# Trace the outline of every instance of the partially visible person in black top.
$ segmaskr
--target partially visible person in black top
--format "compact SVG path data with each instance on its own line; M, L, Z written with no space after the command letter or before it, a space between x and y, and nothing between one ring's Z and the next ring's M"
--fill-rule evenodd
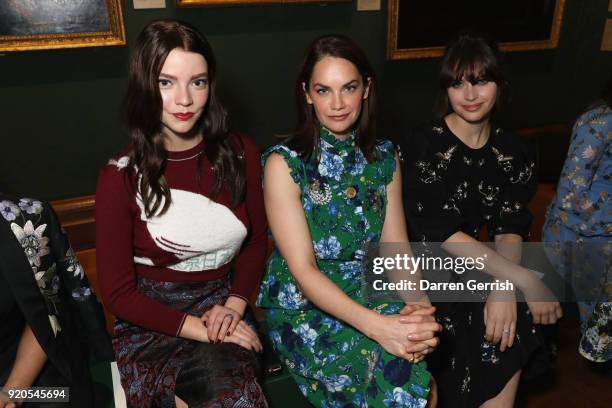
M402 140L404 203L409 235L413 241L444 243L443 248L453 254L465 256L486 254L485 272L500 280L511 279L533 301L541 293L551 294L530 271L517 265L521 257L521 242L528 238L531 216L526 206L536 188L534 156L516 136L491 122L491 113L502 105L507 95L508 86L495 44L473 34L462 34L449 44L441 63L440 92L433 122L414 131ZM479 302L465 303L436 303L438 321L444 326L439 349L429 357L430 368L439 385L440 405L444 407L512 407L522 369L543 342L534 323L553 324L562 314L557 301L517 303L514 292L492 291ZM490 241L495 241L495 249L488 249L477 241L480 230L486 224Z
M0 408L9 408L33 406L49 408L54 407L92 407L105 403L99 394L95 399L89 369L89 361L110 361L114 359L109 336L106 331L102 307L93 293L82 268L54 212L47 203L28 198L15 199L0 193ZM27 389L31 387L69 387L69 404L60 398L44 403L22 403L9 400L10 390Z

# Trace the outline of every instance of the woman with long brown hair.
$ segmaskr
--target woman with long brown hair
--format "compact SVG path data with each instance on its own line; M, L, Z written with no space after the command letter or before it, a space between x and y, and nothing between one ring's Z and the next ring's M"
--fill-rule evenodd
M96 196L97 264L103 300L107 308L118 317L115 326L113 343L123 386L130 406L209 406L216 403L254 407L267 406L256 377L257 355L262 346L246 315L247 299L258 283L263 266L267 238L260 179L259 151L250 138L229 132L226 113L216 96L216 63L211 47L202 34L190 25L170 20L151 22L139 35L131 58L125 107L125 121L133 142L126 151L109 161L100 174Z

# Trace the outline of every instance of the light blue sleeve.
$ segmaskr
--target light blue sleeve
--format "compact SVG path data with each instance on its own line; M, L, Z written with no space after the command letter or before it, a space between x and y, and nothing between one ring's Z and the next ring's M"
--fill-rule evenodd
M557 190L556 205L569 216L564 221L565 226L582 235L603 235L610 234L610 225L612 221L612 132L612 111L606 107L592 110L581 116L575 123L569 150L560 178Z

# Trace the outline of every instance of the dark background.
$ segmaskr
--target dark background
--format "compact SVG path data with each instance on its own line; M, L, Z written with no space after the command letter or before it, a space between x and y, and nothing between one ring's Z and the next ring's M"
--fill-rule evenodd
M294 124L293 88L298 66L307 44L319 34L338 32L350 35L366 50L378 74L383 105L380 117L380 137L399 138L411 126L429 119L436 92L438 59L385 61L387 20L385 0L381 12L356 12L355 2L325 5L295 5L176 8L173 0L166 0L168 9L134 10L132 0L123 3L128 46L7 53L0 57L0 191L52 200L94 193L98 169L115 153L127 144L128 140L119 123L119 109L125 86L127 60L130 46L144 25L155 18L172 17L193 23L209 37L219 60L219 88L222 99L230 111L235 129L250 133L262 148L274 143L273 135L291 130ZM599 92L612 69L612 53L599 51L609 0L567 0L558 49L507 54L513 88L513 102L504 113L502 120L511 128L537 126L571 121Z
M429 0L425 1L399 0L399 8L397 49L408 48L433 47L444 46L457 32L466 27L477 29L491 34L497 41L502 42L549 40L555 6L555 0L527 0L495 1L495 7L491 7L491 0Z

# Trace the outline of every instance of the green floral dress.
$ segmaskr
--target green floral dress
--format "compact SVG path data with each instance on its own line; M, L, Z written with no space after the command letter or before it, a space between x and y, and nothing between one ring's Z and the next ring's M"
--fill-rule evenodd
M281 254L276 248L269 259L257 303L265 312L270 337L277 353L290 371L303 394L317 407L425 407L427 398L430 375L424 362L413 364L389 354L377 343L313 305L302 295ZM376 160L369 164L357 145L355 135L340 141L322 127L317 152L318 162L305 162L299 154L283 144L275 145L263 154L264 163L271 153L278 153L287 163L293 180L301 188L301 200L308 225L318 266L323 273L355 301L382 314L398 313L403 303L374 303L361 294L363 265L368 244L379 242L385 216L386 202L386 187L392 179L395 168L393 145L388 141L380 141L375 148Z

